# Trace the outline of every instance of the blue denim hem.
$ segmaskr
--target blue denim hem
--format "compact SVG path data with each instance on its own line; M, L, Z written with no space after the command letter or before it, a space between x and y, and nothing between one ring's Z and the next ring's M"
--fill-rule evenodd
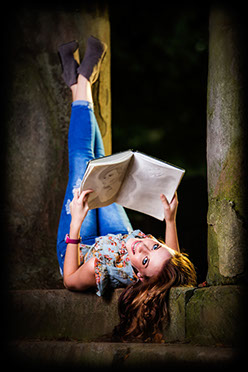
M93 110L93 103L88 101L82 100L77 100L73 102L72 102L71 106L73 107L78 106L84 106L88 108Z

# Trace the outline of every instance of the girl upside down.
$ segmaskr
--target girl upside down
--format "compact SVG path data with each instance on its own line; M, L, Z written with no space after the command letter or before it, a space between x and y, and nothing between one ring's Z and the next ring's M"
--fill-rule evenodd
M102 296L110 289L125 287L119 299L119 306L120 324L114 329L113 336L115 340L128 341L159 342L162 338L162 326L168 319L167 301L170 288L178 286L196 286L196 274L193 266L186 254L180 253L176 224L176 216L178 204L177 193L169 204L164 194L160 196L164 208L165 226L165 242L161 242L151 235L147 235L139 230L133 230L125 211L121 206L114 204L99 209L89 210L87 201L92 190L86 190L79 195L79 187L89 160L104 156L103 144L99 128L94 114L91 87L98 78L102 61L106 52L107 45L92 36L88 38L85 56L79 66L74 57L74 53L78 48L77 42L73 41L58 47L62 65L64 82L70 87L72 94L71 118L68 136L69 168L69 178L59 223L57 238L57 254L61 273L63 277L65 287L70 290L84 291L90 288L96 288L97 295Z

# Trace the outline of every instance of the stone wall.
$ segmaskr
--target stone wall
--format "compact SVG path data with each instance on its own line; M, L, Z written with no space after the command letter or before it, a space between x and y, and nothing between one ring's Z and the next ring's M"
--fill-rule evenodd
M90 34L100 38L109 45L108 52L104 60L99 81L94 85L93 94L95 102L95 111L103 137L106 153L111 154L111 102L110 81L110 28L108 11L103 2L94 2L79 3L77 10L67 9L46 8L38 9L33 7L16 10L9 19L9 41L8 45L9 61L8 98L6 128L7 143L6 166L6 200L5 209L8 220L8 247L9 279L11 288L59 288L61 284L56 255L56 236L61 207L67 182L68 165L67 156L67 135L69 124L71 96L70 91L61 78L61 68L57 50L60 44L76 39L79 41L81 57L83 56L87 39Z

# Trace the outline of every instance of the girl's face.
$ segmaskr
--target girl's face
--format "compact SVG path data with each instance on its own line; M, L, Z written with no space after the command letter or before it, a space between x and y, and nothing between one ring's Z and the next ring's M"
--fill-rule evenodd
M119 177L118 173L116 169L114 169L110 171L103 177L102 182L104 186L109 186L107 185L112 184L116 182L119 178Z
M132 266L138 271L137 276L142 280L145 276L148 277L159 274L165 262L171 258L173 251L165 245L163 245L154 239L148 238L138 239L140 238L131 238L127 241L126 248L127 248Z

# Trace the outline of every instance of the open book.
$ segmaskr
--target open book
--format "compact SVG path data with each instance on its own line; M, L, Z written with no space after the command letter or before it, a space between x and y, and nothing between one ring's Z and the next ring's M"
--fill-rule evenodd
M80 193L84 190L91 189L95 191L89 195L88 204L90 209L102 207L109 205L114 202L118 203L124 207L138 211L154 217L160 220L164 220L164 215L163 206L160 197L161 192L165 195L170 203L174 195L185 172L183 169L176 167L165 162L136 151L129 150L120 153L92 160L88 164L80 188Z

